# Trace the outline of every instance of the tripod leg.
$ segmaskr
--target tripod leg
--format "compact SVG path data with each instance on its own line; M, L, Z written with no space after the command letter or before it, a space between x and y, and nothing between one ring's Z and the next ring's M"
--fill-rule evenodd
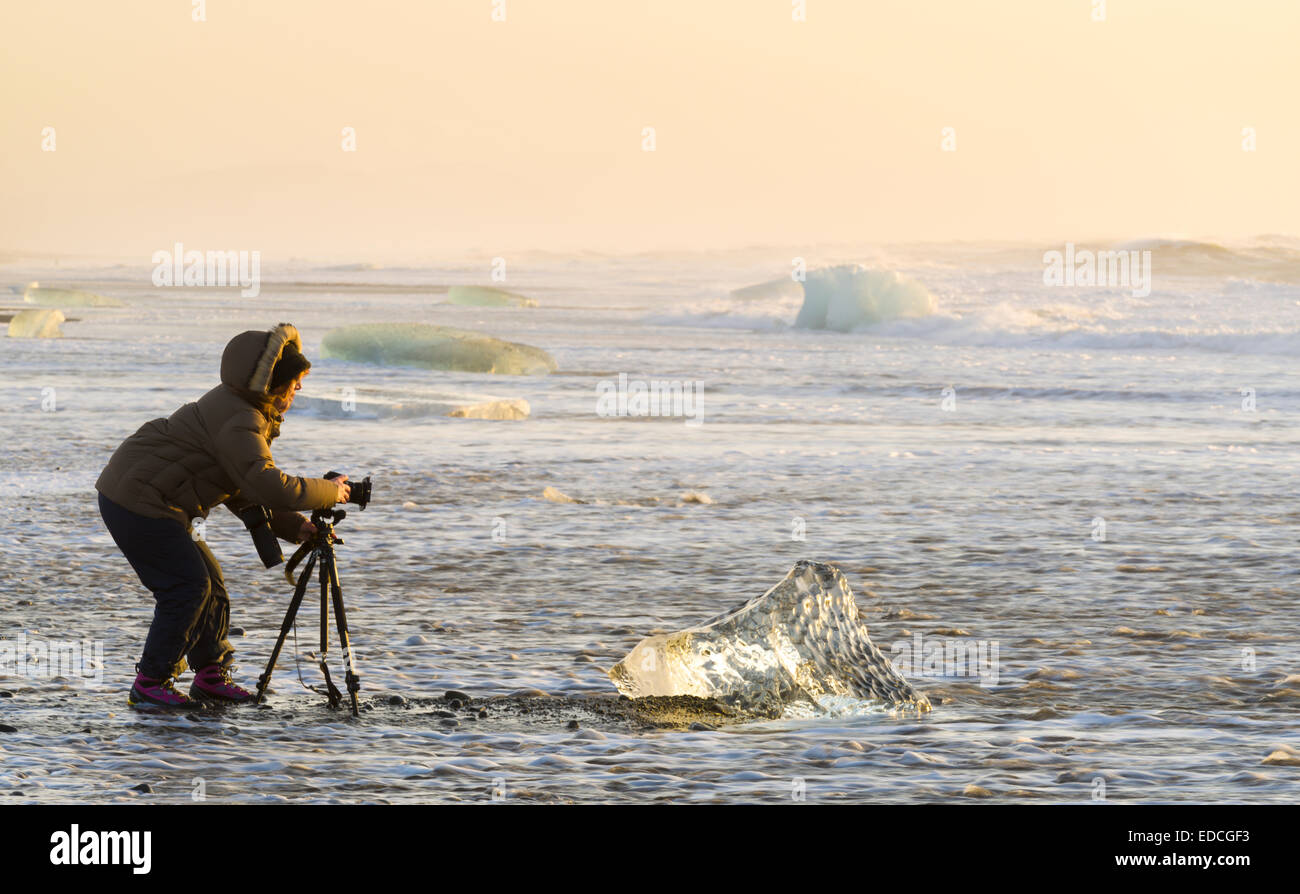
M266 689L269 684L274 668L288 633L292 627L307 588L316 560L316 554L312 552L295 588L294 594L281 627L280 633L272 652L264 673L259 677L256 696L254 700L255 705L261 703Z
M333 563L332 549L327 547L322 550L320 570L320 592L321 600L320 623L320 651L318 657L319 664L325 680L329 707L336 708L342 703L342 695L333 683L327 662L329 631L328 633L331 576L329 570Z
M357 696L360 687L351 649L344 604L336 564L331 553L328 563L322 565L322 577L328 575L331 584L337 627L344 659L346 685L350 698L353 717L359 716Z

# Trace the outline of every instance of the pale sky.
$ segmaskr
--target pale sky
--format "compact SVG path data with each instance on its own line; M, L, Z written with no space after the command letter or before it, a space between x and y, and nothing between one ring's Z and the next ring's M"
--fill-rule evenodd
M5 48L0 58L0 253L36 252L133 259L182 241L187 248L260 250L265 256L347 261L444 258L470 252L696 249L823 242L1131 238L1172 234L1215 238L1300 232L1300 52L1300 3L1289 0L1106 0L1106 21L1093 21L1093 0L807 0L807 22L792 22L792 0L506 0L506 21L492 21L494 1L208 0L205 22L193 22L191 0L78 1L4 4L0 19ZM344 127L356 128L356 152L342 151ZM956 152L940 149L945 127L955 130ZM43 128L54 128L55 152L42 151ZM655 128L655 152L642 150L645 127ZM1246 127L1254 128L1255 152L1242 151Z

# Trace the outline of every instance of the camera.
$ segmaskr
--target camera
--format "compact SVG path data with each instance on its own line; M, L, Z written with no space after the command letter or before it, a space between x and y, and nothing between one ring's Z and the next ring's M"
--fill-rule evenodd
M372 477L368 476L357 482L348 482L350 486L350 495L347 502L358 505L363 510L371 499L372 487ZM330 471L323 477L329 481L339 477L342 473Z

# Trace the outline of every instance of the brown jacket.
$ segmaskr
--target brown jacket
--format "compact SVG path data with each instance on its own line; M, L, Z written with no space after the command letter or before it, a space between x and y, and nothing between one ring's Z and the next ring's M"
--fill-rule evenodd
M288 476L275 467L269 445L278 435L282 419L266 395L272 371L286 344L292 341L301 351L301 338L293 325L281 324L271 331L245 331L228 342L221 360L221 384L167 417L146 423L118 447L94 486L110 500L137 514L153 518L171 518L189 529L192 519L205 518L212 507L224 503L235 513L255 503L273 511L272 528L279 537L296 543L304 517L291 510L329 508L337 502L337 485L325 479Z

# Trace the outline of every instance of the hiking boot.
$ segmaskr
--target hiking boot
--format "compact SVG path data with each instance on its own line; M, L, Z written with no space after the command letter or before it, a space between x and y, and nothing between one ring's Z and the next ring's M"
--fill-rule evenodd
M254 694L233 683L231 679L231 667L213 664L205 667L197 672L190 690L191 699L204 702L227 704L236 704L250 701L254 698Z
M174 687L174 680L170 678L162 680L148 677L141 673L137 677L128 697L128 706L135 707L191 708L196 706L191 699L180 693Z

